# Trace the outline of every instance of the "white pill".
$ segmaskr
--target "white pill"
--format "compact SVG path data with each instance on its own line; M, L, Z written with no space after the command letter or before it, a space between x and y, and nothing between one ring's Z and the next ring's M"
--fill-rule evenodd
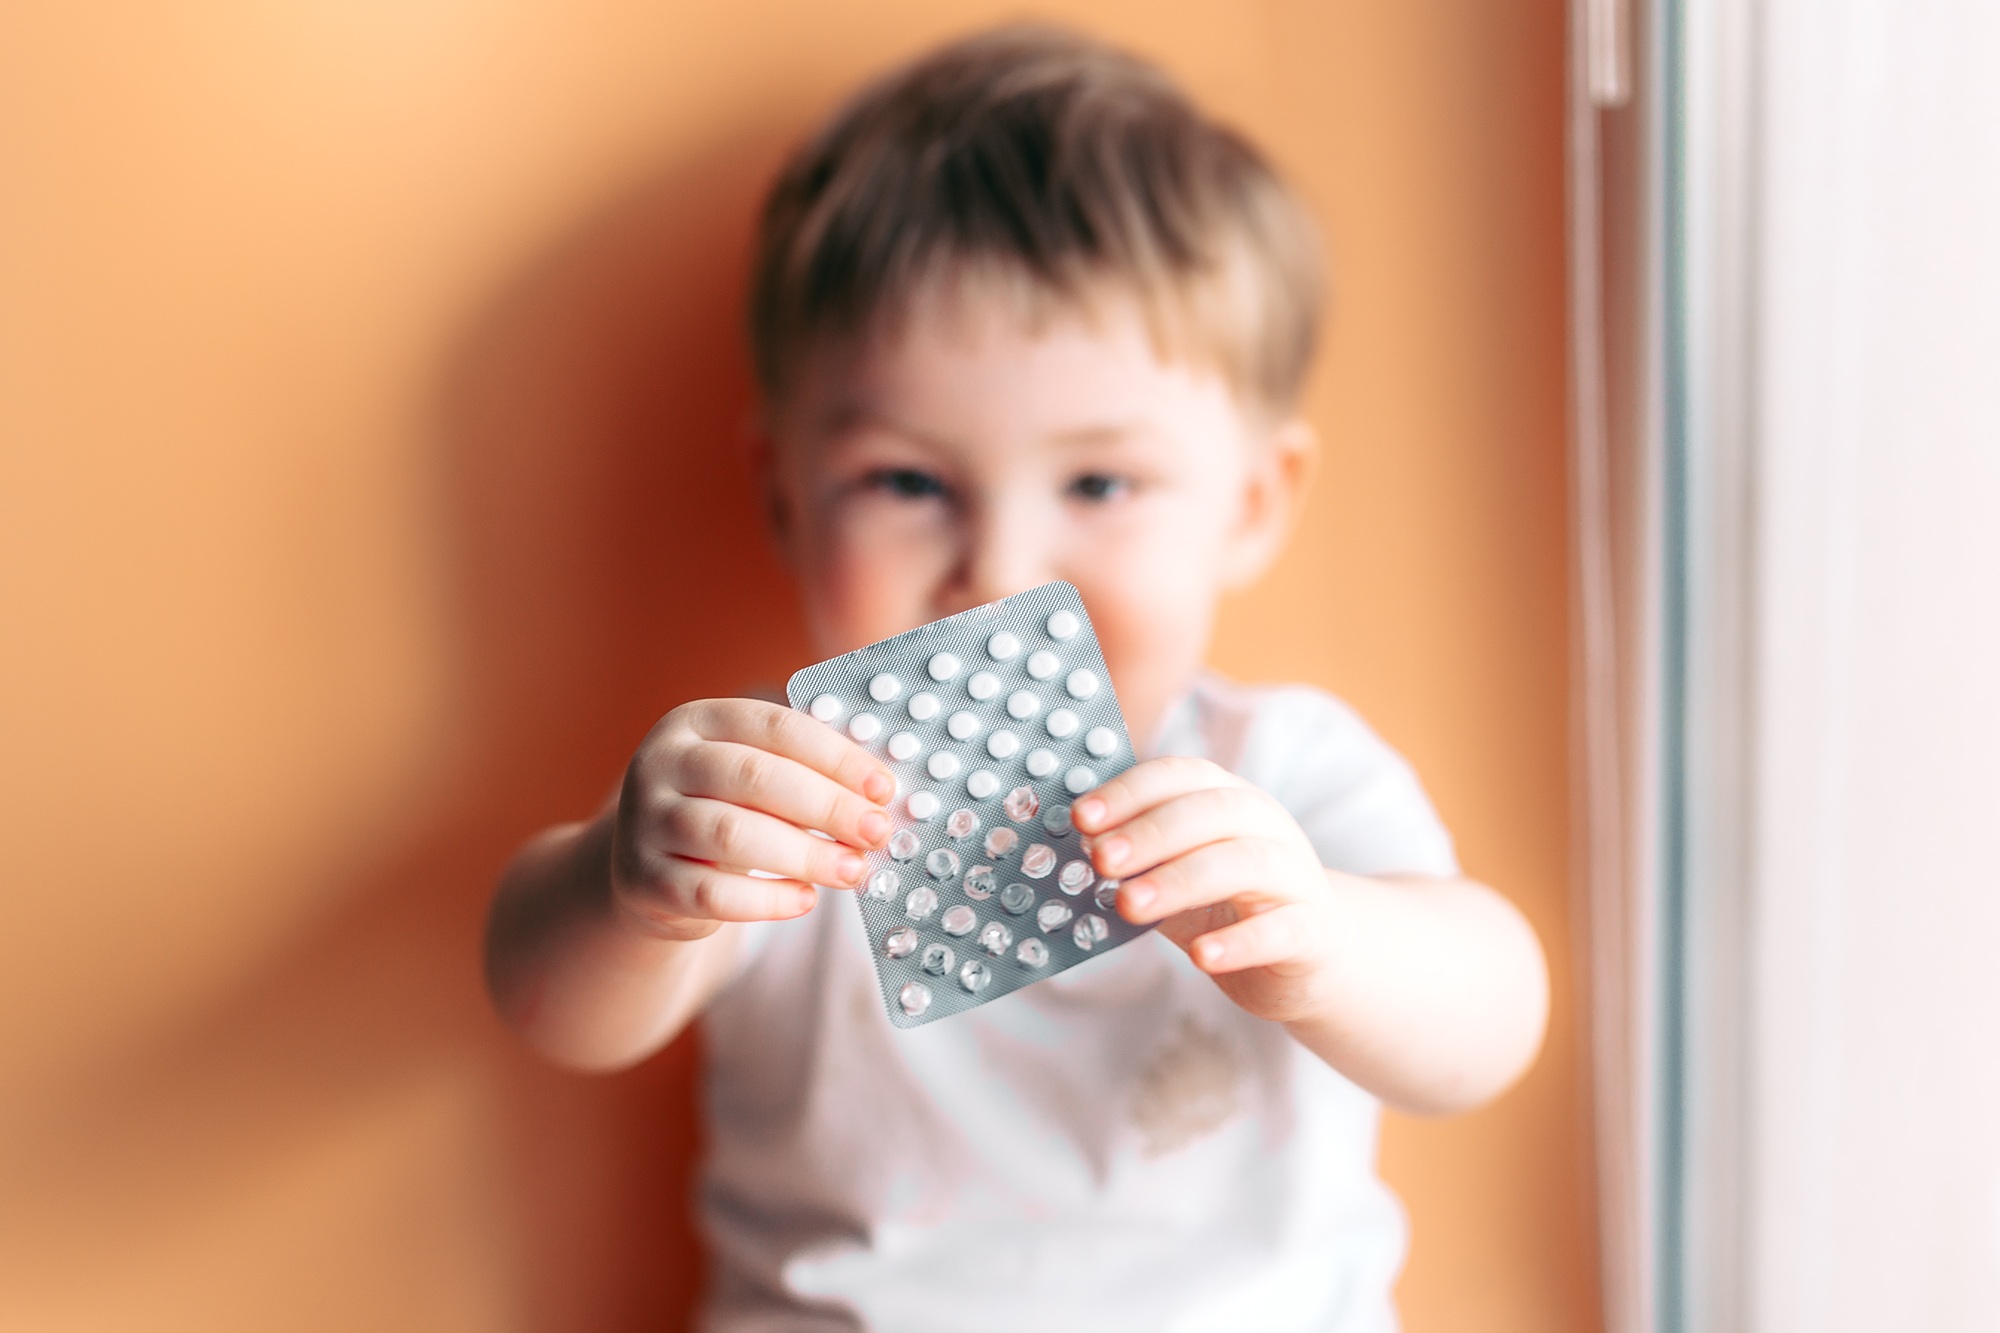
M949 652L939 652L931 657L928 663L928 672L932 679L939 682L950 680L956 676L961 666L959 659Z
M940 808L940 800L933 792L922 790L913 793L906 799L906 809L912 818L922 821L926 821L934 817Z
M976 913L971 907L961 904L949 908L943 915L940 922L942 929L948 934L956 937L969 934L978 925Z
M953 739L961 741L967 740L976 735L981 729L981 722L977 715L967 710L959 710L951 715L947 723L947 731Z
M1044 778L1054 773L1058 765L1058 760L1053 752L1045 748L1039 748L1030 752L1024 761L1027 772L1033 777Z
M994 697L1000 689L1000 682L997 676L989 671L980 671L971 676L967 683L967 692L974 700L985 701Z
M908 893L904 909L906 916L915 921L925 920L934 912L938 904L938 894L929 885L920 885Z
M824 693L811 700L810 713L817 720L828 723L835 721L843 711L843 705L837 697Z
M1080 621L1074 613L1066 609L1059 609L1048 618L1046 626L1049 636L1059 641L1066 641L1074 637L1080 630Z
M920 722L930 720L938 714L941 708L940 702L935 695L927 691L923 691L911 696L906 706L908 714L912 719Z
M887 749L892 758L899 762L905 762L913 758L920 750L920 743L915 735L906 731L896 733L889 739Z
M991 980L991 971L985 963L976 959L966 960L959 971L958 976L961 987L969 993L977 994L988 986Z
M1018 751L1020 742L1018 738L1013 732L1002 729L995 731L989 736L986 749L993 758L1003 760L1010 758Z
M1058 739L1065 739L1074 734L1079 726L1079 721L1075 713L1065 708L1058 708L1051 711L1045 721L1046 730L1051 737Z
M956 756L947 751L940 750L932 753L927 762L927 770L933 779L943 781L952 778L959 772L960 763Z
M1085 668L1079 668L1069 673L1065 683L1066 692L1072 697L1079 700L1091 699L1098 692L1099 680L1095 673Z
M998 791L999 781L996 775L986 769L976 770L968 776L966 783L967 794L974 799L981 800L989 798Z
M1017 720L1024 720L1034 716L1040 709L1040 699L1030 690L1023 689L1013 692L1008 698L1006 708L1009 715Z
M1097 777L1092 769L1080 765L1070 768L1063 779L1065 787L1072 795L1080 795L1090 790L1097 785Z
M1086 735L1084 740L1085 750L1094 757L1101 758L1107 757L1114 753L1118 747L1117 734L1108 726L1098 726L1091 729Z
M1021 645L1017 637L1010 632L1002 630L995 633L988 639L987 648L989 656L997 661L1011 660L1019 653Z
M1047 650L1040 650L1030 656L1026 665L1027 672L1033 678L1039 680L1047 680L1053 677L1060 668L1060 661L1054 653Z
M928 1008L932 1001L932 995L929 989L921 983L912 981L904 984L899 991L899 1005L906 1015L912 1017L921 1016Z
M892 674L884 672L873 677L869 684L869 694L876 702L889 702L900 696L902 687L900 681Z
M850 720L848 726L849 734L857 741L865 743L873 740L880 734L882 727L880 720L873 713L858 713Z

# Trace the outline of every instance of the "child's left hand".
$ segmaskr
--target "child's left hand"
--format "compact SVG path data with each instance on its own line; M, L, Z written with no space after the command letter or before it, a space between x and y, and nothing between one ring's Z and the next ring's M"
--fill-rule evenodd
M1336 906L1336 888L1299 824L1275 798L1210 761L1185 757L1163 757L1138 764L1079 799L1072 808L1073 823L1092 838L1092 859L1100 875L1122 878L1119 911L1133 923L1155 923L1240 1006L1257 1017L1285 1024L1317 1016L1325 1002Z

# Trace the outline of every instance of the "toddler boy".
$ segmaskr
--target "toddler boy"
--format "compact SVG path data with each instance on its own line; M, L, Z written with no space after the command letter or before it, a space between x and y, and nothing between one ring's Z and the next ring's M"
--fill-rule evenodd
M954 44L866 90L793 158L774 187L762 224L749 321L764 408L761 458L771 521L826 657L1060 577L1080 588L1143 761L1074 804L1099 874L1122 879L1118 911L1160 929L1103 958L947 1021L899 1032L884 1015L858 913L812 886L851 890L890 830L894 779L867 751L811 718L763 701L706 699L677 707L640 743L615 800L590 823L552 829L522 851L497 890L487 955L495 1004L534 1046L567 1065L608 1070L645 1058L699 1014L707 1024L709 1145L701 1208L715 1263L708 1326L720 1330L1386 1330L1402 1244L1400 1213L1372 1170L1378 1098L1426 1113L1479 1105L1517 1078L1539 1047L1547 1002L1543 960L1532 930L1497 893L1459 876L1448 839L1409 768L1340 703L1315 689L1238 687L1202 671L1217 600L1261 574L1280 549L1315 448L1295 405L1320 318L1316 248L1304 210L1249 144L1203 117L1155 68L1085 40L1044 29L1012 27Z

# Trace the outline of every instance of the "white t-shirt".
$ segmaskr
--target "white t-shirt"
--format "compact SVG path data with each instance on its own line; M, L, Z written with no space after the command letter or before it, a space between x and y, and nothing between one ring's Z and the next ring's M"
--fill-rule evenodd
M865 1329L893 1333L1039 1330L1378 1333L1396 1327L1389 1293L1405 1245L1401 1209L1373 1172L1379 1103L1293 1041L1281 1027L1247 1016L1157 932L1002 1000L925 1028L898 1030L887 1021L857 909L830 892L807 917L748 930L741 969L706 1011L708 1154L700 1205L714 1263L706 1327L719 1333ZM1154 753L1206 756L1271 792L1297 818L1327 866L1355 873L1456 874L1452 845L1409 767L1341 703L1309 687L1247 688L1205 678L1165 719Z

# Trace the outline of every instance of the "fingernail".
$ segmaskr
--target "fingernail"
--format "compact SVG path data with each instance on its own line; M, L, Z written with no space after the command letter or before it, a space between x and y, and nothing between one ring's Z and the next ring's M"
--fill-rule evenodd
M896 787L895 780L886 773L878 771L870 773L864 780L862 793L877 804L885 804L894 796Z
M1078 819L1093 824L1103 817L1105 810L1105 804L1101 799L1093 797L1079 802L1073 807L1073 819Z
M1157 896L1156 892L1153 888L1143 885L1127 885L1123 891L1124 903L1130 913L1140 913L1150 908Z
M887 837L891 828L891 820L887 814L879 811L871 811L864 814L858 822L858 829L865 842L871 846L880 845Z
M851 853L840 856L837 865L842 883L853 885L860 883L865 871L865 862L860 856Z
M1096 844L1094 851L1100 869L1106 873L1116 872L1128 859L1131 849L1128 839L1116 837Z

